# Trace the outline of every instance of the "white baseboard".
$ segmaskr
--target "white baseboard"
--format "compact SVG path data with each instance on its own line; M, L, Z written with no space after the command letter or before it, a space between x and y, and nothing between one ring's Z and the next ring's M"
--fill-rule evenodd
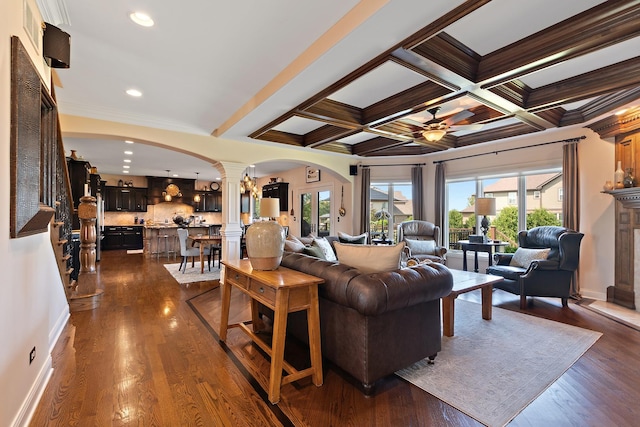
M580 292L582 296L582 297L596 300L605 301L607 300L606 292L602 292L592 291L581 289Z
M29 392L19 411L11 425L14 427L25 427L29 426L31 420L44 391L51 377L53 372L51 355L49 354Z
M57 319L55 323L49 333L49 354L53 353L53 349L57 342L60 336L70 317L69 305L67 303L59 314Z

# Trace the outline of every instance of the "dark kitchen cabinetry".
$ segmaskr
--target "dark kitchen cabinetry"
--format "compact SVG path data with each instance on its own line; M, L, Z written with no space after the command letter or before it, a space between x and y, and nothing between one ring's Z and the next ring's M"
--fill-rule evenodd
M125 249L143 249L143 226L106 226L104 230L104 238L102 241L102 250Z
M194 202L194 207L197 212L222 212L222 195L221 191L205 191L196 193L200 195L201 200L198 203Z
M194 206L196 205L193 199L195 192L194 187L195 183L195 179L169 178L147 176L148 187L148 203L153 205L165 202L163 194L168 185L173 184L177 186L181 195L172 198L172 203L184 203Z
M264 185L262 189L262 198L279 198L280 210L281 212L288 211L288 183L278 182L280 183L272 183Z
M147 188L123 187L105 186L104 192L105 208L106 211L118 211L141 212L147 212Z

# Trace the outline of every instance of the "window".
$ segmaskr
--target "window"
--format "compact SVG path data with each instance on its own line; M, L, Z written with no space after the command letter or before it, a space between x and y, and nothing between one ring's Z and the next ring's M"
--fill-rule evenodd
M478 226L479 218L475 216L474 203L476 196L496 198L496 215L488 217L490 223L487 237L509 242L509 251L514 251L517 246L517 235L519 231L542 225L561 225L562 215L562 174L559 169L551 171L507 174L479 179L457 180L447 181L447 198L448 220L443 236L451 250L459 249L457 242L468 238L469 234L481 234Z
M396 231L397 225L404 221L413 220L412 188L411 183L403 182L372 182L370 188L370 227L371 239L383 239L397 241Z

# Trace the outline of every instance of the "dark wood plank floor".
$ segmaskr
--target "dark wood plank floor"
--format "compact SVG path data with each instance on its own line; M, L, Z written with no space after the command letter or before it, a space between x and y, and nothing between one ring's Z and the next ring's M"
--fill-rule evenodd
M480 424L452 407L397 377L391 376L380 383L375 397L365 398L349 379L328 363L324 367L324 386L316 387L307 379L283 386L280 404L270 405L264 388L268 381L268 363L263 353L237 329L230 330L227 345L219 343L217 334L219 290L213 281L179 286L161 264L166 261L147 260L140 254L127 255L124 251L107 251L98 266L99 281L105 292L99 307L91 311L73 313L53 353L54 373L32 420L31 426L68 425L93 426L128 425L159 426L475 426ZM512 421L511 426L638 426L640 410L640 332L572 303L568 309L561 309L559 301L537 300L527 311L531 314L604 333L592 348L557 381ZM510 294L494 291L494 305L519 312L518 299ZM246 298L234 291L231 318L248 319ZM295 363L306 363L298 356L296 343L288 344L287 351ZM480 293L469 293L462 297L479 301Z

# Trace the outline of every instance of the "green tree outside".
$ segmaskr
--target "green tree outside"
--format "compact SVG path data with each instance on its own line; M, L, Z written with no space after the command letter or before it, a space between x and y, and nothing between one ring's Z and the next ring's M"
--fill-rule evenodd
M543 208L539 208L532 212L527 215L526 221L527 225L527 229L529 229L540 226L560 226L561 224L559 220L550 212Z
M463 228L463 217L461 212L455 209L453 209L449 211L449 227L452 228Z

